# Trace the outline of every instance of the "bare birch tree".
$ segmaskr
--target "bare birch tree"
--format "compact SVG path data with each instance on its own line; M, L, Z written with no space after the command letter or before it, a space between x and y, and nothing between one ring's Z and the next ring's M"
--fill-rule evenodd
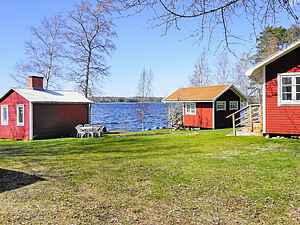
M25 79L29 74L40 75L44 77L44 88L48 90L48 87L57 87L57 78L61 77L62 69L62 56L64 47L63 44L63 34L62 36L63 21L60 16L55 16L49 19L44 19L39 26L31 28L31 40L25 43L25 58L22 62L17 64L16 69L16 73L11 76L20 84L24 84Z
M233 70L233 82L245 96L248 96L249 95L250 81L249 77L246 74L247 69L254 65L251 62L253 61L250 55L248 54L242 54L239 58L237 62L235 64Z
M232 68L230 68L230 64L229 59L227 53L224 53L220 54L216 61L217 65L216 66L216 78L218 83L223 84L228 84L233 82L232 75Z
M137 110L139 121L140 119L142 131L146 130L145 129L145 115L148 110L147 99L151 96L152 92L152 88L153 78L154 77L153 73L151 69L147 71L145 68L140 75L138 83L137 94L139 101Z
M209 84L209 73L210 71L208 61L205 52L203 52L200 57L200 58L196 64L194 65L194 69L193 73L190 78L190 84L193 86L205 86Z
M68 50L66 57L69 61L71 63L69 77L73 82L75 82L86 97L90 96L93 92L97 91L97 86L99 87L101 81L109 75L109 67L106 62L106 57L110 55L115 48L113 41L113 39L116 35L113 28L112 18L111 14L112 8L112 1L108 0L104 0L93 3L90 1L83 1L75 7L75 9L68 14L67 19L65 36L66 34L66 41L68 45Z

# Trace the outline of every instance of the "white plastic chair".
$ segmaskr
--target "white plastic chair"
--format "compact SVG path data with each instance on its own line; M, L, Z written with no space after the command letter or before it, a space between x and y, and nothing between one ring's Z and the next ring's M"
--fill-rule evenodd
M105 127L101 125L95 125L93 126L94 128L94 132L96 136L97 134L97 137L102 137L104 132L104 129Z
M85 134L86 132L87 137L94 137L93 127L91 125L89 126L84 126Z
M84 126L80 124L75 127L75 128L77 132L77 138L80 138L78 137L83 138L86 134L86 132L82 129L83 127Z

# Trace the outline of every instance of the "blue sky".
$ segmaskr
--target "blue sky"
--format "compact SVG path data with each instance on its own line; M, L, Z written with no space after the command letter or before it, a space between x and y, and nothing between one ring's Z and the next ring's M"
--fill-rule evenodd
M111 67L111 76L107 79L103 85L103 94L111 96L131 96L136 94L139 73L141 72L144 67L151 68L154 73L153 93L157 96L164 96L176 88L188 85L188 76L192 73L194 64L198 59L203 48L207 46L207 41L198 41L192 38L188 38L188 35L192 29L191 23L179 32L177 31L170 31L167 35L163 35L163 28L153 28L148 22L150 16L143 13L128 18L116 19L115 21L118 37L115 42L117 49L107 61ZM1 2L0 15L0 25L1 29L0 42L0 95L10 88L17 85L9 75L14 72L16 63L24 58L24 42L30 38L30 27L38 24L45 17L51 16L70 9L78 1L72 0L65 1L53 0L29 0L24 1L12 0ZM249 37L250 27L245 26L243 20L236 22L233 28L235 32L240 34L246 41L234 47L237 53L242 52L246 52L255 46L254 40ZM210 63L213 64L216 57L217 41L213 41L211 44L213 50L210 54ZM221 33L216 35L216 40L221 37ZM283 18L282 22L288 24L287 20Z

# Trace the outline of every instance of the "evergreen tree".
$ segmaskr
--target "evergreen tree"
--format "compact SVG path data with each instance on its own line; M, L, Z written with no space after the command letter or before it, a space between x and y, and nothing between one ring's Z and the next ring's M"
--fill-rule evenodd
M291 27L287 29L281 26L277 27L269 26L264 29L264 31L262 31L257 39L257 47L256 45L257 52L254 57L256 62L262 61L264 59L268 57L276 52L285 48L290 44L298 40L300 40L300 27L297 25L292 25Z

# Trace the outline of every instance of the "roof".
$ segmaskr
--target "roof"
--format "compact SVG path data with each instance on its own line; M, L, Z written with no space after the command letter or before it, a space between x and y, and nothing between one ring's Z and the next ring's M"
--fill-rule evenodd
M271 63L285 55L289 53L300 46L300 41L298 41L287 47L287 48L277 52L261 62L260 62L257 64L252 68L246 71L246 75L249 76L256 77L262 74L264 66L265 66Z
M81 94L77 92L71 91L56 91L44 90L24 89L11 89L10 91L3 96L0 100L1 100L5 97L12 91L14 91L23 97L27 100L33 103L92 103L92 101L88 100L86 97Z
M225 92L230 89L232 89L235 93L241 97L241 98L246 99L233 85L227 85L221 84L223 85L219 85L200 87L196 87L180 88L178 89L170 95L163 99L163 102L210 102L214 101Z
M31 75L27 77L32 78L40 78L44 79L44 77L39 75Z

